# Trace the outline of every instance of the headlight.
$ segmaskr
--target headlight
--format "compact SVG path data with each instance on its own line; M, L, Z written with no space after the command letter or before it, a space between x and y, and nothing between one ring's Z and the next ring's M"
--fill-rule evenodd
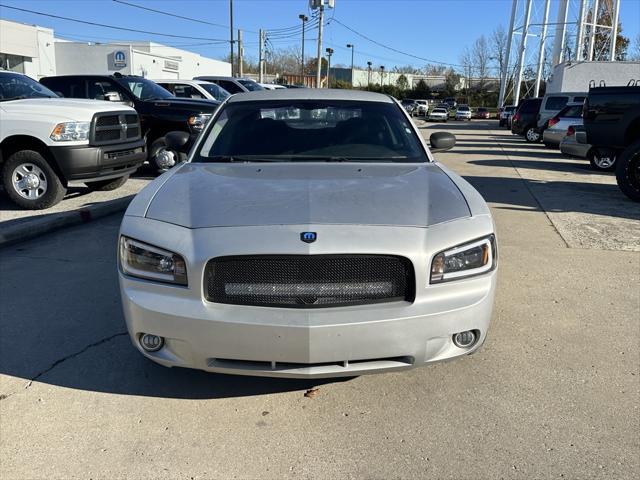
M188 119L188 123L191 128L198 132L204 129L205 125L212 116L212 114L197 114L189 117Z
M497 250L494 234L485 238L446 250L435 255L432 261L431 268L430 283L433 284L481 274L493 270L497 263Z
M123 273L131 276L156 281L170 283L187 286L187 278L186 265L184 259L179 255L126 237L120 236L119 254L120 264Z
M90 128L90 122L67 122L57 124L51 133L50 138L54 141L76 141L87 140Z

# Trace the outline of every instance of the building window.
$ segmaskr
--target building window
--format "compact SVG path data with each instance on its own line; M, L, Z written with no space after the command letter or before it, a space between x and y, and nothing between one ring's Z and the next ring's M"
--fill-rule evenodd
M24 65L25 57L10 54L0 53L0 69L21 73L24 73Z

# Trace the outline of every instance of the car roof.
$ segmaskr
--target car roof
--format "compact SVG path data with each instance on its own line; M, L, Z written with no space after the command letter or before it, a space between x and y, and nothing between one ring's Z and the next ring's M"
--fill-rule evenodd
M231 96L227 103L236 103L256 101L283 100L334 100L353 101L368 102L393 103L393 100L387 95L371 92L342 89L280 89L276 90L256 91Z
M180 79L151 79L151 81L158 83L162 82L163 83L182 83L203 84L210 84L211 82L206 81L202 80Z

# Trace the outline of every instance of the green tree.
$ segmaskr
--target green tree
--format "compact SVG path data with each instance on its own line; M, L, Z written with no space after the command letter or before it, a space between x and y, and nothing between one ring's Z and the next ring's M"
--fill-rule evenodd
M403 74L401 74L398 78L396 82L396 85L399 90L404 91L408 89L409 85L407 77Z
M593 60L608 60L610 49L610 30L605 30L596 28L595 32L593 56ZM613 8L613 0L602 0L598 5L598 10L596 15L597 25L612 25L613 21L611 15ZM624 61L627 56L627 52L630 42L629 38L622 35L622 25L619 21L617 32L615 61ZM582 60L586 60L589 54L590 28L588 26L585 36L583 47L583 56ZM593 8L587 11L586 22L591 23L594 15Z

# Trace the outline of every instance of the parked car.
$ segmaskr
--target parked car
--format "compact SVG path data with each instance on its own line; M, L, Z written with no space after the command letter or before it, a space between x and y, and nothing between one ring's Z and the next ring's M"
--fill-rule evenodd
M570 103L557 114L548 120L547 127L543 133L543 142L546 147L551 148L558 148L564 136L566 135L568 127L572 125L582 124L582 119L583 103Z
M177 98L168 91L150 80L138 76L117 74L115 75L74 75L46 77L40 80L43 85L67 98L80 98L106 100L126 104L135 108L140 118L143 138L145 138L148 150L148 160L152 167L159 171L163 171L172 167L180 161L180 155L166 148L164 135L170 131L180 130L196 134L200 132L220 102L212 100Z
M483 107L479 107L476 111L473 117L473 118L480 119L489 119L490 117L490 113L488 109Z
M140 133L140 122L134 108L97 101L82 101L61 99L54 92L27 76L19 73L0 71L0 172L5 193L17 205L26 209L44 209L59 203L66 194L69 181L83 181L91 190L115 190L124 184L132 173L143 163L146 157L146 149Z
M519 106L516 112L511 119L511 132L524 137L527 142L532 143L536 143L540 141L542 136L537 127L536 122L542 100L542 98L530 98L522 101Z
M405 369L467 355L480 348L486 337L491 317L497 277L496 237L490 209L470 184L433 160L432 152L452 148L456 137L443 131L430 135L431 153L419 131L396 101L385 95L362 91L313 89L236 94L223 104L192 147L190 136L182 132L167 135L172 148L190 150L190 159L148 186L130 204L121 224L119 243L119 279L125 320L132 342L142 354L157 363L233 374L312 378L348 376ZM303 112L296 119L273 120L273 112L295 110Z
M457 107L457 103L454 97L446 97L444 101L448 106L449 109L453 109Z
M466 120L471 121L472 113L472 111L468 105L467 105L461 104L463 105L458 105L458 106L455 113L455 119L458 120Z
M420 116L421 115L426 116L428 113L429 109L429 105L427 100L416 100L415 103L416 101L415 107L412 114Z
M570 125L567 129L565 136L562 139L559 147L561 152L566 155L586 159L590 159L592 147L590 144L578 142L578 136L585 133L584 125L580 123L581 124Z
M251 91L257 91L264 90L264 88L256 82L250 79L229 77L227 76L199 76L194 78L194 80L202 80L214 83L222 87L231 94L244 93Z
M517 109L517 107L513 105L503 106L499 118L499 126L501 127L506 126L507 128L511 128L511 118Z
M622 87L600 87L590 88L584 107L583 119L587 136L586 140L602 158L608 157L614 161L617 182L621 190L632 200L640 201L640 82L630 82L630 86Z
M219 102L223 102L231 94L219 86L213 83L200 80L188 80L166 79L154 79L153 81L177 97L180 98L203 99L212 100Z
M412 115L414 110L416 107L416 101L412 99L402 99L401 104L406 111L411 115Z
M283 85L275 84L261 83L257 83L265 89L268 90L287 89L285 88L288 88Z
M548 93L543 97L536 122L539 131L542 132L547 128L547 121L558 114L567 105L576 103L583 104L586 97L586 92L563 92L559 93Z
M429 113L428 120L433 121L441 121L446 123L448 120L448 110L441 108L435 108Z

